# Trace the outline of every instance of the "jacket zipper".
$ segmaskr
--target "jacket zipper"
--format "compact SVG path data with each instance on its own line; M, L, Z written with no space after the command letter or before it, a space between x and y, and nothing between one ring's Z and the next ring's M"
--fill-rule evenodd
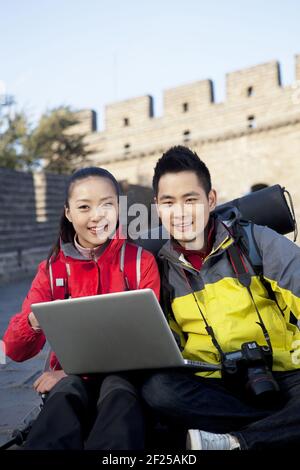
M206 258L203 259L203 264L211 257L215 256L224 243L225 243L231 238L228 236L214 249L209 254ZM194 272L198 274L201 270L198 270L192 266L188 261L187 263L181 262L178 258L177 260L177 264L181 267L189 270ZM179 264L178 262L179 260Z
M94 252L90 253L92 254L92 260L95 264L97 268L98 276L98 277L97 294L101 294L101 290L100 273L100 268L98 264L96 259L95 254Z

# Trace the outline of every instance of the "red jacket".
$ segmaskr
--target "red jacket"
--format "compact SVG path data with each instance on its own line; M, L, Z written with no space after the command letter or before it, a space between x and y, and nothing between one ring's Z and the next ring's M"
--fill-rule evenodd
M126 290L124 274L120 269L120 250L125 240L115 237L109 244L97 261L90 260L82 256L71 243L63 245L58 256L69 264L70 270L68 281L68 288L71 298L96 295L103 293L118 292ZM29 325L28 316L31 311L31 304L53 300L51 290L48 269L44 260L39 266L38 271L32 283L31 287L23 304L21 312L12 317L3 338L6 348L6 354L15 361L20 362L31 358L40 352L46 342L46 338L42 331L36 331ZM159 273L156 262L152 254L143 249L141 259L141 277L139 289L151 288L159 300L160 284ZM60 365L54 353L52 353L50 364L51 368L59 369Z

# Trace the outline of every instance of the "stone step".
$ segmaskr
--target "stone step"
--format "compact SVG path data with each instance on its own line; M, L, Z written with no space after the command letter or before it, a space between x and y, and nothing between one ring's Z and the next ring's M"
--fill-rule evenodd
M63 211L57 210L53 210L53 211L46 213L46 221L38 221L36 213L33 218L32 214L29 215L20 213L15 213L12 221L8 214L4 215L0 215L0 226L3 227L7 226L8 227L20 227L24 225L37 226L47 226L47 224L58 226ZM42 214L40 209L37 214ZM42 212L44 215L44 210Z
M55 243L57 236L56 232L55 234L49 234L49 236L39 237L34 237L12 238L8 240L0 240L0 253L6 253L10 251L14 251L23 250L31 248L35 246L37 247L41 247L46 245L50 247Z
M44 233L48 231L53 231L58 230L58 222L55 224L46 222L42 223L37 223L35 220L31 221L25 218L23 221L21 218L14 221L16 222L11 222L3 220L2 224L0 218L0 223L1 229L0 234L7 234L12 231L13 232L17 231L20 232L29 232L27 231L33 232Z
M5 232L1 230L0 233L0 240L6 240L9 238L17 239L26 237L27 239L28 235L31 239L36 238L47 237L48 234L53 234L58 232L58 230L57 230L52 227L44 230L40 230L33 228L29 228L26 230L22 229L21 232L17 227L14 229L5 231Z
M58 231L54 231L48 233L32 235L28 232L27 235L25 232L23 236L16 236L15 234L11 234L9 237L1 236L0 241L0 249L2 252L11 251L18 251L24 248L31 248L47 245L51 245L57 240L58 236Z

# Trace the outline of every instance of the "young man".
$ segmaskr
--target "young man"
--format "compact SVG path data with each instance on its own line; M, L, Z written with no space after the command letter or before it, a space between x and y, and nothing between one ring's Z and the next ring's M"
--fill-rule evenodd
M165 311L174 334L180 343L183 356L188 359L222 365L222 372L161 371L148 378L143 387L143 397L150 406L169 422L187 430L187 447L191 449L221 450L278 448L300 444L300 333L292 317L300 318L300 249L286 238L266 227L253 225L253 236L262 259L264 283L256 273L250 260L240 243L235 243L240 226L238 212L234 210L222 219L215 215L216 193L212 188L209 170L196 154L187 148L179 146L170 149L158 161L154 172L153 185L159 215L171 238L161 249L159 256L163 271L162 282Z

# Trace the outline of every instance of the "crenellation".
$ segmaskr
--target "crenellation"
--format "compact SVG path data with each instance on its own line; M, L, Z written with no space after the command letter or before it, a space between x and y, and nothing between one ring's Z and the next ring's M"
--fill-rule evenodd
M130 132L132 128L138 128L153 117L153 100L150 95L140 97L131 99L124 101L111 104L106 106L105 115L105 127L107 132L117 133L121 132L125 133Z
M190 115L194 115L203 112L201 111L213 103L213 84L211 80L203 80L191 84L185 85L170 89L164 91L163 97L164 101L164 117L167 119L172 118L181 119L190 119Z
M221 103L215 103L213 99L213 83L209 80L204 80L170 89L164 92L164 109L162 117L153 117L152 110L152 98L148 96L128 100L107 106L106 111L106 126L103 132L90 134L86 138L92 153L89 160L100 164L104 162L127 160L142 152L149 153L160 145L167 147L176 143L190 144L196 141L214 139L224 140L228 134L250 133L256 130L271 128L278 125L278 120L288 122L299 117L300 111L294 85L284 87L280 87L280 72L278 63L275 61L227 74L227 99Z
M78 121L78 123L73 126L72 125L71 131L72 133L77 134L89 134L93 133L97 131L97 115L95 111L88 109L84 109L86 110L81 110L76 113L76 117Z
M262 97L270 96L279 91L280 85L280 70L279 63L275 61L264 64L261 64L256 66L247 68L239 71L228 73L226 76L226 93L227 101L230 102L234 101L243 102L260 99Z

